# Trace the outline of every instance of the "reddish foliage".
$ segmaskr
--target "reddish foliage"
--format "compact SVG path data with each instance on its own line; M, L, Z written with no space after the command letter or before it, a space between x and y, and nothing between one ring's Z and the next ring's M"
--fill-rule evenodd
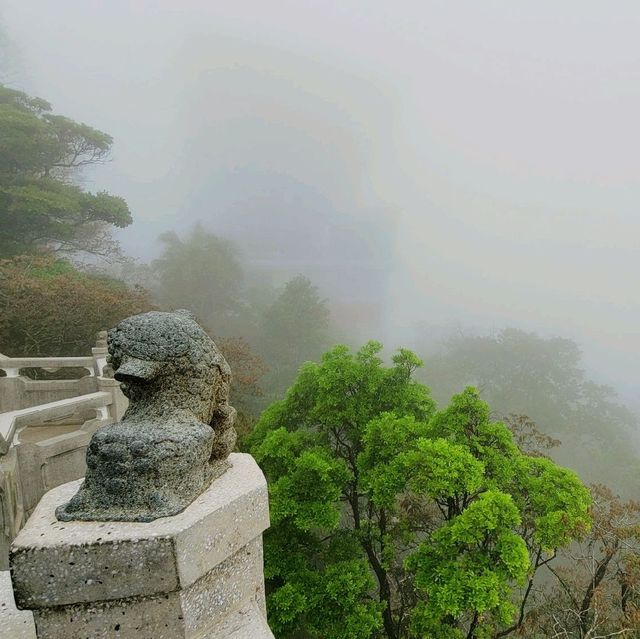
M95 341L96 332L110 328L126 316L146 311L153 308L146 291L140 288L130 288L118 280L79 271L67 262L46 256L22 256L0 262L0 352L9 356L68 356L88 354Z

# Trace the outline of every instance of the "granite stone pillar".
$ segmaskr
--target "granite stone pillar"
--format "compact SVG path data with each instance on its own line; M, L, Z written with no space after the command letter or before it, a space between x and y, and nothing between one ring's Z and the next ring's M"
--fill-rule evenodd
M79 481L62 485L46 494L12 546L10 559L14 592L18 608L33 611L38 639L261 639L273 638L266 621L262 551L262 534L269 524L267 489L264 477L253 458L244 454L231 454L228 459L231 467L181 513L149 522L58 521L55 514L56 508L70 499L79 488Z

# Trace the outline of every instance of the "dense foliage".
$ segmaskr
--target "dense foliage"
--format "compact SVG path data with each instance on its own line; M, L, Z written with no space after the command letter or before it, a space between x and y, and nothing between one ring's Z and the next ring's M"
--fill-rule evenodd
M258 321L257 347L270 366L270 370L267 380L272 397L280 397L293 381L301 364L306 361L318 358L329 346L329 328L330 314L326 300L322 299L317 287L306 277L296 276L284 285L270 305L265 308Z
M577 345L569 339L555 338L547 339L515 329L507 329L488 336L461 336L451 339L429 359L429 368L421 377L431 386L438 401L446 402L463 385L472 385L481 389L482 395L498 415L523 414L533 420L541 431L564 443L553 451L554 459L573 468L589 481L612 484L616 490L633 496L640 488L640 463L638 453L630 443L634 440L638 425L636 416L618 402L612 388L590 382L581 366L581 354Z
M131 223L131 214L125 201L104 191L93 194L72 183L72 179L83 167L106 161L112 145L112 137L89 126L52 113L50 104L43 100L0 85L0 228L0 257L8 257L43 249L72 252L86 251L107 256L114 248L105 231L112 226L123 227Z
M8 260L0 260L0 353L9 356L75 356L88 353L95 342L97 332L111 328L124 317L151 309L152 305L145 291L128 287L121 282L105 276L80 271L67 261L48 256L23 256Z
M489 408L471 387L453 398L449 406L438 412L427 387L415 381L413 373L421 363L412 352L400 350L387 368L379 357L381 346L373 341L354 354L341 345L330 350L319 363L306 363L284 399L265 410L250 440L251 449L267 475L270 487L272 526L266 537L265 569L270 592L268 602L271 623L279 637L293 636L296 631L327 639L425 637L477 638L508 634L520 629L536 570L554 559L555 551L589 531L589 492L573 473L542 457L528 456L518 449L507 426L489 419Z
M237 335L238 325L243 319L243 269L235 247L227 241L206 231L198 224L184 240L172 232L161 235L162 250L160 256L153 264L154 273L156 278L154 292L160 304L168 308L189 308L214 334L224 336Z

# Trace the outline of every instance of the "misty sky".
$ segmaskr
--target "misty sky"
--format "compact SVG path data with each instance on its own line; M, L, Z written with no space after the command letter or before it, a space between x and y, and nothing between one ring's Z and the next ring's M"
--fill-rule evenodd
M636 2L545 1L284 1L6 0L0 4L0 22L11 43L5 82L50 100L57 111L111 133L116 138L112 162L88 175L89 183L126 197L137 222L121 236L126 250L149 259L158 248L152 238L167 228L184 229L200 218L214 231L235 239L256 260L314 274L323 287L377 303L384 310L383 339L408 339L422 326L467 326L484 330L510 325L578 340L597 379L613 382L629 396L640 389L640 304L636 282L640 264L640 37L640 5Z

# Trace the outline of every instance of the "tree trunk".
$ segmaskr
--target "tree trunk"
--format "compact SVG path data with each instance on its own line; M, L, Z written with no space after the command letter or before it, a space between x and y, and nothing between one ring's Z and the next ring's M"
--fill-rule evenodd
M596 590L606 575L607 568L610 562L615 555L617 551L618 544L616 543L613 549L608 552L599 564L585 594L580 608L579 615L580 630L583 635L587 635L589 631L589 613L593 597Z
M376 576L379 587L379 601L385 604L385 608L382 614L385 634L388 639L398 639L398 636L393 618L391 607L391 588L386 571L380 562L369 539L361 539L360 542L367 556L369 562ZM353 488L347 498L352 510L354 519L354 528L359 531L361 527L360 506L355 482Z

